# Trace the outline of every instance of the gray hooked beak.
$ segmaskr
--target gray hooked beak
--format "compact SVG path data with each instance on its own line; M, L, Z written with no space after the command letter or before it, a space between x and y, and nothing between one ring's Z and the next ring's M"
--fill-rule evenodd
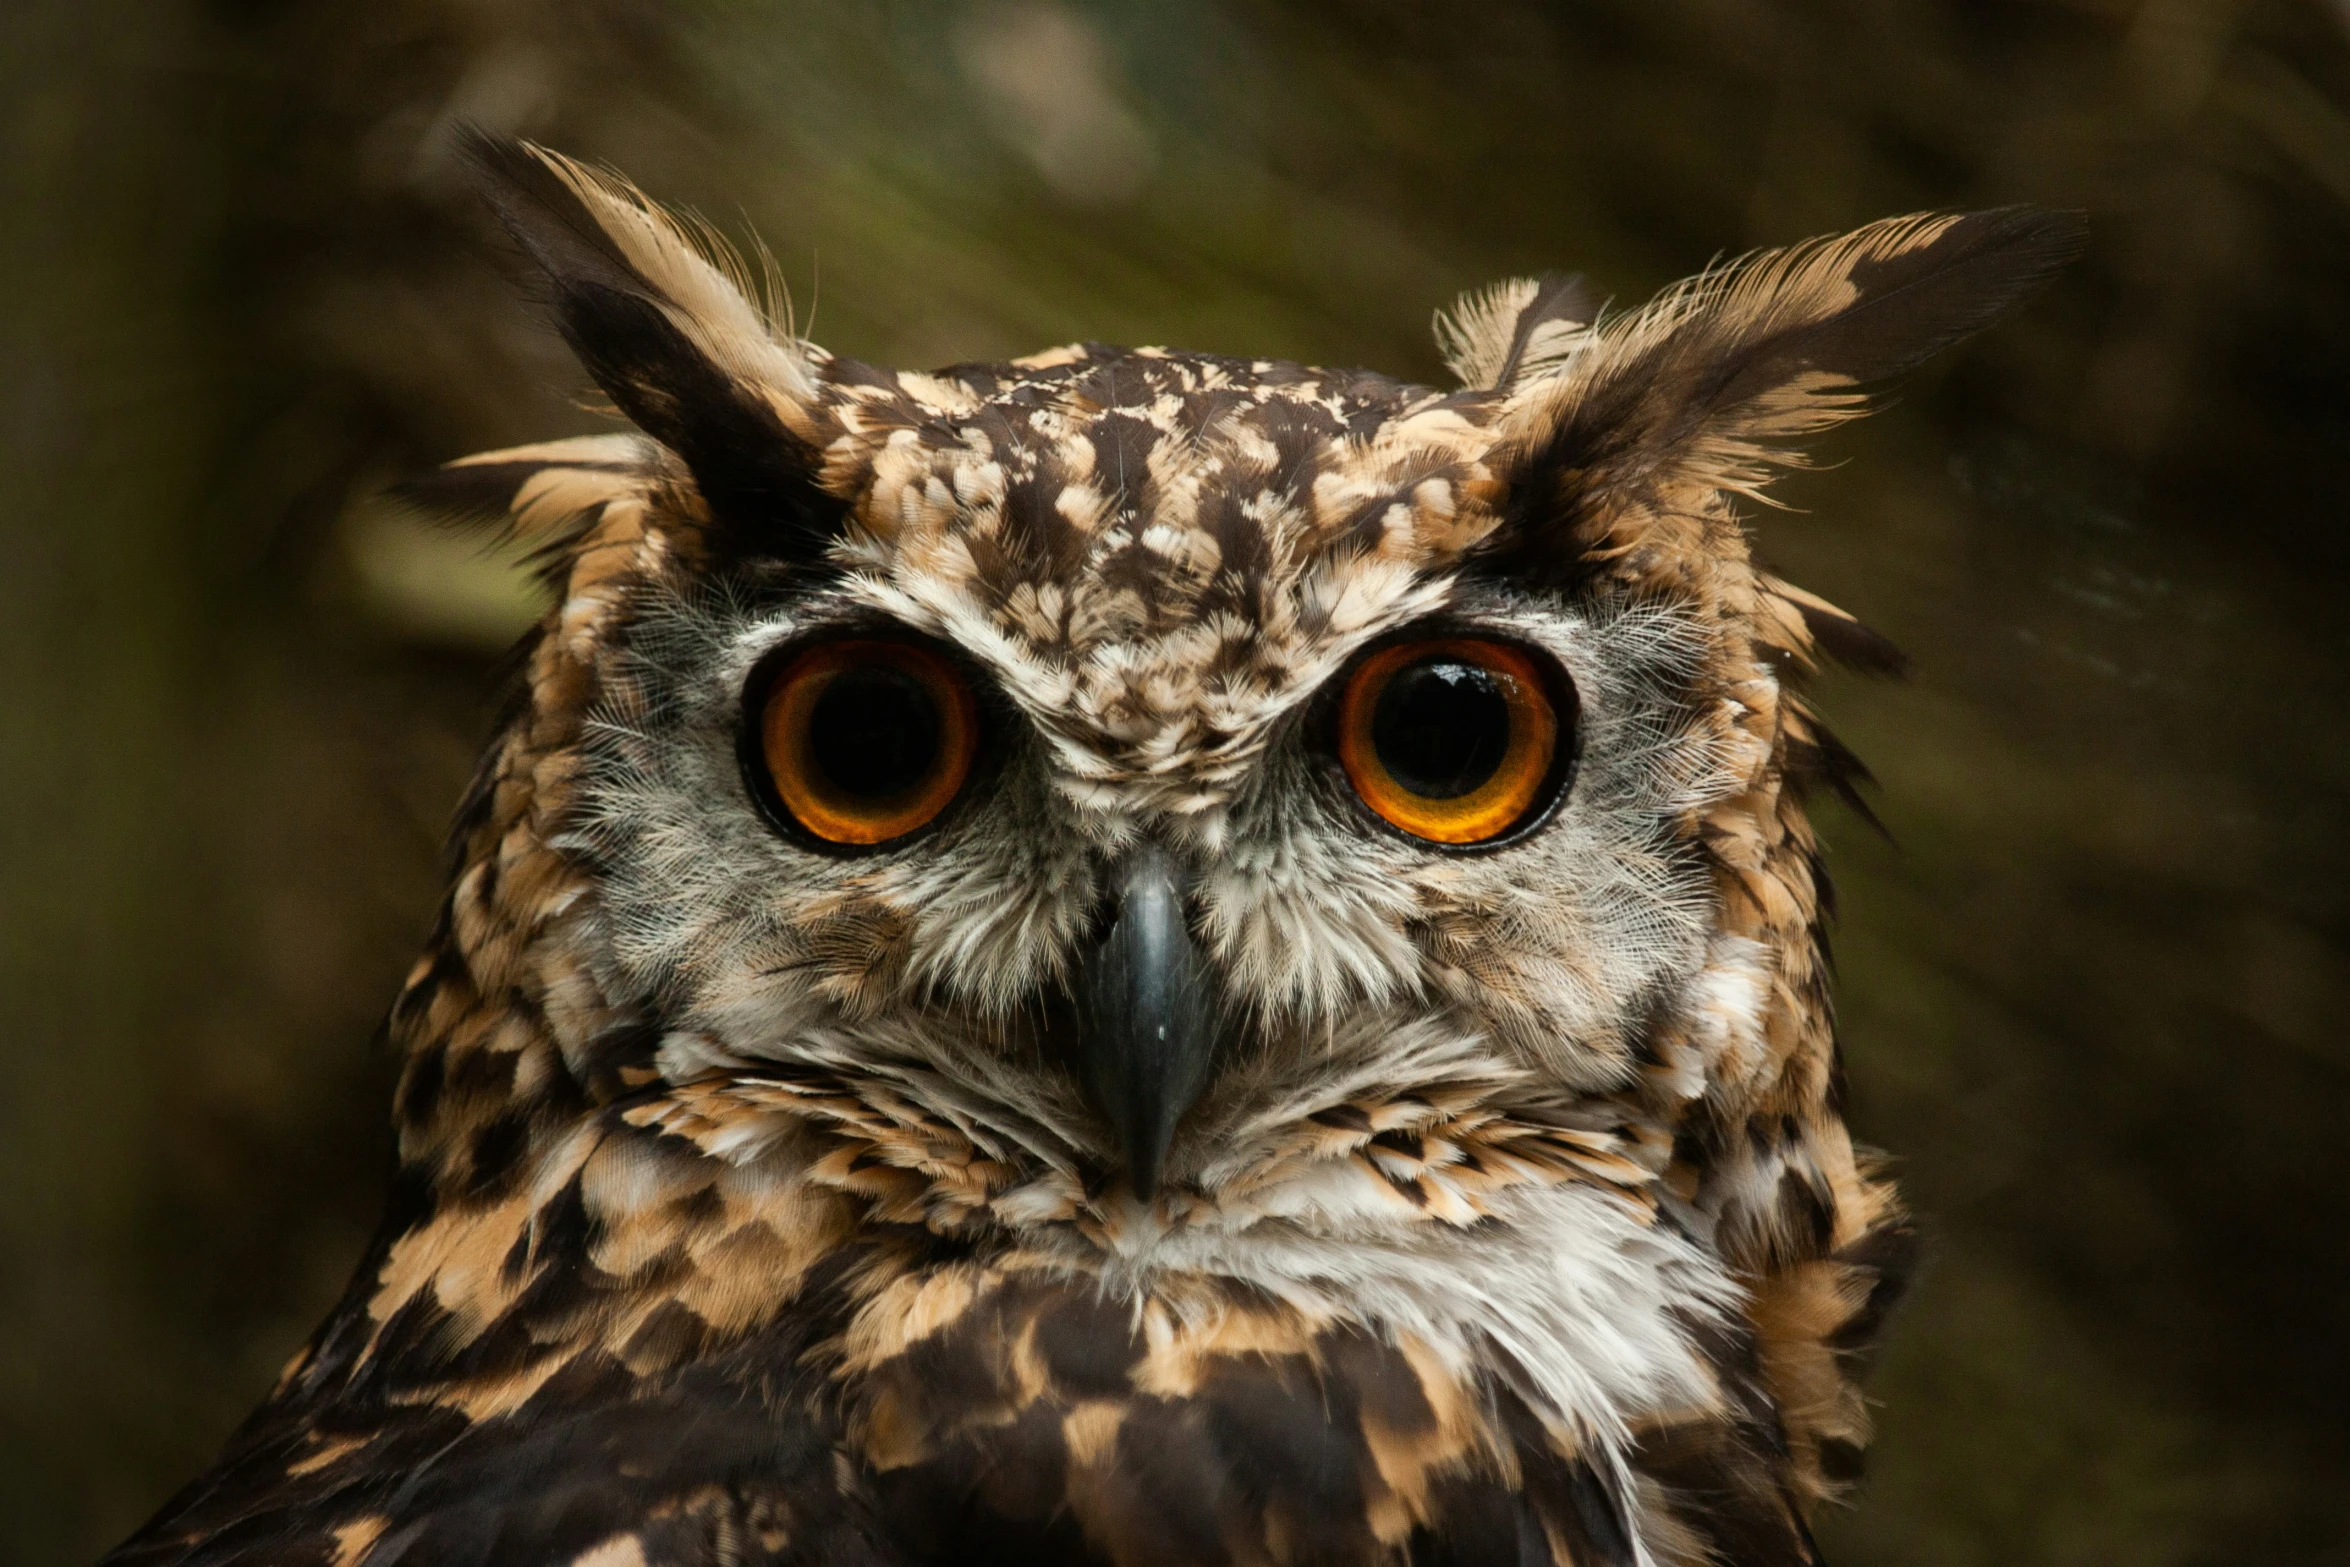
M1099 942L1080 962L1075 992L1082 1024L1079 1076L1118 1136L1134 1192L1146 1200L1154 1194L1176 1125L1207 1085L1213 1045L1214 1010L1205 962L1191 935L1178 870L1163 848L1147 843L1125 859L1112 886L1112 922Z

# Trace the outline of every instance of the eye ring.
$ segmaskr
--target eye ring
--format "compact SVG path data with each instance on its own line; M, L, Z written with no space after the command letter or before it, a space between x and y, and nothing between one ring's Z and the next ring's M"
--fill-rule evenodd
M806 644L771 661L747 686L741 752L754 792L771 817L821 847L852 851L885 846L929 826L960 795L978 757L980 736L978 705L969 681L949 658L919 643L882 637L845 637Z
M1491 847L1519 836L1546 820L1566 791L1576 757L1578 704L1572 681L1547 657L1520 645L1491 638L1461 635L1416 637L1374 648L1347 676L1336 705L1334 750L1341 769L1360 801L1389 826L1413 838L1455 850Z

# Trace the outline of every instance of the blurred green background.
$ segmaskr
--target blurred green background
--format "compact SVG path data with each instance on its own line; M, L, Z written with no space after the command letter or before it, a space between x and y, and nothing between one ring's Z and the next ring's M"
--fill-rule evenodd
M2345 0L1427 0L1137 0L1130 4L750 0L10 0L0 22L0 1041L0 1561L88 1561L200 1464L337 1291L371 1221L386 1163L387 1066L375 1027L433 907L438 832L485 730L523 594L506 566L370 500L391 477L482 446L595 428L575 371L511 284L451 160L453 127L469 121L548 140L771 245L817 338L851 355L916 367L1094 336L1438 374L1427 316L1458 290L1516 270L1574 267L1627 303L1713 257L1920 207L2028 200L2090 209L2092 255L2022 316L1919 379L1757 523L1766 555L1909 647L1912 683L1830 682L1830 714L1879 772L1891 843L1835 813L1844 1014L1860 1134L1894 1150L1933 1237L1930 1267L1877 1372L1883 1435L1860 1506L1824 1526L1831 1560L1856 1565L2350 1562L2350 1138L2344 589L2350 565L2350 14Z

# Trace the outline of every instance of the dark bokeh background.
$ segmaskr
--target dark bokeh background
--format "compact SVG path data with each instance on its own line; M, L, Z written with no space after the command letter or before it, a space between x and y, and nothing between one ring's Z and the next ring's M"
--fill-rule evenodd
M452 127L472 120L613 163L735 233L765 235L818 339L857 356L918 366L1093 337L1364 364L1432 379L1430 308L1497 274L1569 265L1628 302L1714 256L1920 207L2027 200L2091 210L2091 257L2024 315L1915 383L1757 525L1769 556L1903 641L1920 668L1908 686L1833 683L1830 710L1879 773L1891 844L1834 818L1847 1039L1861 1135L1895 1149L1934 1237L1932 1265L1879 1370L1883 1438L1860 1507L1826 1524L1831 1559L1856 1565L2350 1562L2350 1231L2344 681L2350 442L2350 4L2342 0L1529 0L953 4L940 0L315 0L13 0L0 15L0 1261L0 1561L87 1561L199 1464L340 1287L378 1200L388 1071L373 1029L434 902L436 840L495 696L498 647L529 608L508 567L369 501L389 477L481 446L592 428L575 373L511 288L451 163Z

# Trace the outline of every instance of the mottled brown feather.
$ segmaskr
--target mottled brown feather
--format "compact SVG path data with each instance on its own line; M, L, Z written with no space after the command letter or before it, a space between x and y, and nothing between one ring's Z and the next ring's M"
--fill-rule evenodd
M1301 366L1089 345L915 376L838 361L763 316L718 250L616 181L536 149L482 142L475 152L589 370L642 432L469 458L413 491L420 502L501 515L543 552L554 600L528 653L524 698L491 744L453 827L451 891L392 1013L401 1169L385 1224L341 1304L212 1467L108 1560L114 1564L817 1564L1456 1564L1813 1563L1806 1514L1848 1480L1868 1430L1855 1376L1904 1278L1912 1237L1895 1193L1843 1125L1824 948L1827 889L1802 785L1858 776L1795 689L1824 656L1884 665L1883 644L1842 613L1756 569L1734 510L1793 440L1857 412L1857 389L1988 321L2079 246L2077 221L2023 212L1904 219L1733 265L1596 326L1565 284L1503 288L1455 317L1456 393ZM924 954L925 899L860 871L776 923L773 972L821 1021L806 1049L744 1056L709 1015L631 981L615 879L641 846L599 801L629 768L654 765L693 606L822 595L996 658L1004 711L1033 732L1060 811L1181 831L1207 856L1242 837L1263 776L1326 787L1278 768L1329 683L1368 639L1501 594L1659 623L1675 789L1655 854L1703 893L1702 972L1599 1023L1574 1023L1492 932L1513 926L1445 860L1397 878L1415 913L1357 920L1424 973L1423 1004L1482 1019L1499 1045L1387 1081L1330 1046L1319 1078L1265 1048L1230 1062L1150 1205L1125 1190L1042 1018L1054 968L983 973ZM1541 1342L1446 1338L1378 1292L1211 1259L1314 1240L1318 1213L1363 1226L1360 1247L1504 1264L1533 1203L1615 1227L1624 1255L1698 1257L1726 1282L1674 1305L1663 1328L1694 1371L1641 1406L1570 1415ZM1254 1028L1331 1027L1348 994L1287 943L1234 939L1216 959L1261 988ZM905 1018L915 1044L825 1054L816 1036ZM1327 881L1279 910L1278 931L1333 917ZM1210 1262L1141 1265L1173 1236ZM1039 862L1030 884L1093 874L1075 860Z

